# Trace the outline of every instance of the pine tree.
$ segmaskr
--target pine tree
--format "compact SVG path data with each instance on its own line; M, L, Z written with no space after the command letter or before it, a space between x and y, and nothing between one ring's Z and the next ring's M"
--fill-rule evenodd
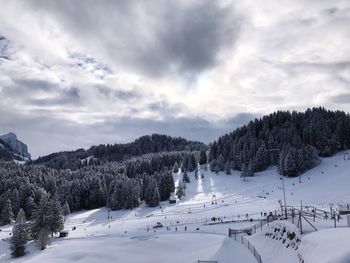
M267 154L266 150L265 143L262 143L262 144L258 149L255 156L255 171L260 172L258 171L262 171L268 167L269 163L268 164Z
M125 195L125 202L123 206L123 207L127 209L131 209L136 207L139 205L140 191L139 185L136 181L135 179L129 179L124 182L124 186L123 187L126 194Z
M46 207L47 211L46 219L45 224L47 224L47 227L50 232L52 237L54 233L56 233L60 231L64 228L64 219L61 205L57 198L57 196L54 196L53 198L49 200Z
M224 171L225 165L225 161L222 155L221 154L217 160L216 166L217 167L213 169L219 169L219 171Z
M15 218L20 208L20 202L19 193L16 187L12 192L11 199L11 205L14 217Z
M118 180L114 182L114 185L112 194L110 197L109 207L113 210L116 210L124 208L126 192L125 193L124 181Z
M36 208L36 204L34 200L31 196L29 196L26 201L25 203L24 210L27 218L30 219L32 216L33 212Z
M186 170L190 172L192 172L195 168L195 157L191 154L189 154L187 160Z
M174 164L172 171L174 173L178 173L179 169L179 167L177 162L177 160Z
M255 166L254 159L251 159L249 162L247 169L248 176L252 177L253 175L254 177L254 171L255 167L254 169Z
M48 242L49 230L45 229L47 228L43 228L39 230L38 236L37 238L39 242L41 250L44 250L46 247Z
M43 195L37 207L33 213L32 219L33 217L32 228L32 236L36 239L38 239L39 234L41 230L48 227L46 224L47 211L47 207L48 199L47 195Z
M186 171L183 173L182 180L182 181L186 183L190 183L190 179Z
M184 196L185 196L185 185L182 180L180 180L177 187L176 188L176 193L175 191L176 196L180 199Z
M225 166L225 172L227 175L231 174L231 169L229 161L226 161Z
M209 167L210 171L214 172L217 166L217 160L216 159L212 159L210 163L209 162Z
M11 223L11 222L14 218L12 210L11 201L8 199L1 213L1 225L6 225Z
M160 201L160 197L156 181L152 176L149 180L146 192L146 199L145 197L146 204L152 207L158 206L158 205Z
M33 237L38 240L42 250L46 247L48 236L51 232L51 234L58 232L63 229L63 225L64 221L62 209L56 195L53 198L49 199L47 195L43 195L36 210L35 210L33 214L32 233Z
M12 236L10 240L11 245L10 247L12 251L11 255L14 257L19 257L24 255L25 253L25 245L27 241L27 230L26 223L25 214L23 209L20 209L17 215L16 221L12 231Z
M199 165L205 165L207 163L207 159L206 152L203 150L201 150L199 154Z
M284 162L284 167L283 174L289 176L293 176L297 175L297 168L296 161L293 155L292 149L290 149L286 155Z
M198 168L196 168L194 174L195 179L198 180Z
M63 206L62 209L63 214L65 218L70 214L70 210L68 202L66 201Z
M245 180L246 177L250 175L249 174L247 166L246 167L245 163L243 163L241 171L241 178L243 178Z

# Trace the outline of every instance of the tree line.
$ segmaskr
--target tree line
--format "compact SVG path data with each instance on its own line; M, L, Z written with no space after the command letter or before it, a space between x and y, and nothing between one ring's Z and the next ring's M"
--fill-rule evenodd
M191 170L193 166L192 160L198 161L200 153L196 151L179 151L181 152L150 153L121 162L116 162L87 166L74 171L68 169L64 170L59 170L42 165L35 165L31 164L19 165L14 163L0 162L0 225L5 225L15 221L11 243L11 247L14 256L23 255L25 242L29 239L27 234L38 241L43 250L46 246L49 236L62 230L64 217L71 211L76 211L82 209L91 209L106 206L113 210L122 209L131 209L138 206L143 202L152 207L157 206L160 202L168 199L175 190L174 180L172 174L174 167Z
M255 120L221 137L210 145L209 158L211 169L215 171L222 171L232 169L241 170L243 177L247 176L251 176L256 172L262 171L271 165L278 165L278 169L280 174L288 176L296 176L318 164L320 160L319 156L323 157L330 156L342 150L350 149L350 116L344 112L340 111L330 111L320 107L311 109L304 112L299 112L279 111Z
M196 151L206 149L206 145L197 141L189 141L180 137L173 137L165 135L153 134L140 137L133 142L123 144L103 145L93 146L87 150L81 149L74 151L69 151L54 153L46 156L40 157L37 159L30 162L33 164L41 164L58 169L67 169L76 170L89 165L100 165L109 162L120 162L131 158L149 153L167 152L176 151Z

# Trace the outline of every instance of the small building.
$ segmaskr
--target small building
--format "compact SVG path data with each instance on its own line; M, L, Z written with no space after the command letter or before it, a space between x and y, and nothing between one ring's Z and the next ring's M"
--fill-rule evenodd
M174 193L172 193L169 199L169 203L172 203L170 204L175 203L176 203L176 197Z
M60 230L59 237L63 238L64 237L68 237L68 235L69 231L67 230L62 230L61 232Z
M278 219L276 214L275 216L271 211L267 216L266 218L268 223L271 222L272 222Z
M350 214L350 204L339 204L338 208L340 216L341 215L343 215Z

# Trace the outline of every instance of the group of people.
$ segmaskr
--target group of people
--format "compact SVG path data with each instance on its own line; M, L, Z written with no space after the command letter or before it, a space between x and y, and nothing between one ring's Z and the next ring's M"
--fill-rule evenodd
M171 227L167 226L166 229L166 231L171 231ZM188 230L187 226L184 226L184 231L187 231ZM146 229L148 233L150 231L150 227L148 227ZM176 227L174 229L176 233L178 231L178 227ZM198 227L194 230L198 231L201 229ZM153 229L153 232L156 232L156 229Z

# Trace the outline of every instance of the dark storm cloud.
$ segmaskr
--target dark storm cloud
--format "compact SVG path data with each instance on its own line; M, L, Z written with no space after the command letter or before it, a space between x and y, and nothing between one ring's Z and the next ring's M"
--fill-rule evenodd
M156 38L157 40L147 52L142 55L140 61L146 65L140 65L145 69L154 73L161 73L165 70L168 70L174 66L181 72L188 73L196 73L216 65L218 52L223 48L231 46L237 36L239 26L237 17L235 21L231 9L219 7L216 1L202 1L192 6L182 9L173 5L166 9L159 22L163 22L163 25L156 32Z
M170 73L194 74L215 66L217 62L218 54L224 49L232 46L237 37L240 22L233 9L232 5L223 7L219 2L210 0L186 2L176 1L145 1L141 2L131 1L104 1L102 6L98 1L44 1L33 1L32 4L36 10L52 15L60 25L78 41L93 50L103 53L118 65L134 69L151 76L161 76Z

